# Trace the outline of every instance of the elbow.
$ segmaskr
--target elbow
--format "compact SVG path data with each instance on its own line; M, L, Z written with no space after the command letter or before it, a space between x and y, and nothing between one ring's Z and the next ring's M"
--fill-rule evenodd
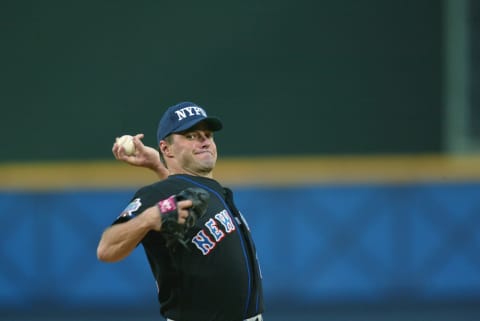
M97 248L97 258L99 261L107 263L114 262L118 261L109 253L108 248L104 246L101 244L99 244Z

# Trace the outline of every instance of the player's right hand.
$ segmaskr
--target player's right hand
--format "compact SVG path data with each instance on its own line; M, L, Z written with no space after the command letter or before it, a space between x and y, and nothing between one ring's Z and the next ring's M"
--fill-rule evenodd
M135 153L132 155L127 155L122 147L115 141L112 148L112 152L115 158L128 164L135 166L148 168L152 170L162 179L166 178L169 174L168 170L164 167L160 160L159 152L153 148L142 144L144 143L140 140L144 138L144 134L138 134L133 137L133 142L135 146Z

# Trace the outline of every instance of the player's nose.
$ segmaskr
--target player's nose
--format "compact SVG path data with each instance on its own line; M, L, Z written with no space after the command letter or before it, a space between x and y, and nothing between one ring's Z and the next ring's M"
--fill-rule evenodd
M209 137L206 133L201 132L198 136L198 140L200 143L209 145L210 143L210 135Z

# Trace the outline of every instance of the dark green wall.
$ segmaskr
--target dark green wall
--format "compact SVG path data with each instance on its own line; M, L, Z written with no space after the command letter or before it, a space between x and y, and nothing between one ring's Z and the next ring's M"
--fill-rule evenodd
M385 1L379 0L309 1L305 0L231 1L63 1L12 1L1 1L0 8L2 70L0 79L1 137L6 137L0 150L0 161L25 160L112 159L110 150L114 137L123 133L145 132L147 144L153 144L158 119L165 108L179 101L191 99L223 119L227 128L216 138L222 155L291 154L409 153L442 151L442 1L426 0Z

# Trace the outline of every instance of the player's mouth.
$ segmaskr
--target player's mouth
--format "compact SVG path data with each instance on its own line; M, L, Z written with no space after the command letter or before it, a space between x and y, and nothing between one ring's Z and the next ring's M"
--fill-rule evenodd
M198 155L205 154L209 154L213 156L213 152L208 150L205 150L196 152L194 153Z

